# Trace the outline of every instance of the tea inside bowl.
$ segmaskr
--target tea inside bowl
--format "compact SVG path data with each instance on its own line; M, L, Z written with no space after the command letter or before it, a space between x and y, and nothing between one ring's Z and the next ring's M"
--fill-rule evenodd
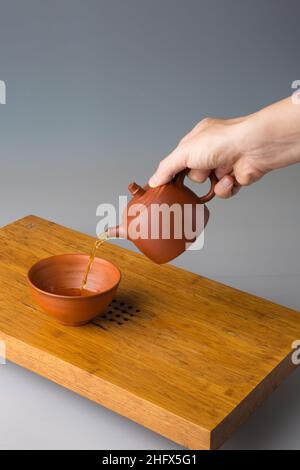
M59 287L54 290L56 291L52 292L56 295L73 297L82 296L88 296L97 294L97 292L88 290L84 288L74 288L70 287L64 288L65 287L59 288Z
M121 276L119 269L112 263L107 260L95 257L90 270L87 282L86 288L82 290L82 280L89 260L89 256L81 254L57 255L40 261L31 268L28 273L28 279L33 296L42 309L62 323L66 325L83 325L102 313L113 298L116 292Z
M30 282L37 288L45 292L56 295L73 297L82 295L86 296L98 294L105 291L110 288L119 280L120 274L118 269L111 263L100 258L95 257L92 264L87 281L86 288L82 289L82 280L89 261L89 256L78 254L72 254L70 255L60 255L42 260L32 267L28 275ZM79 292L85 289L86 293Z

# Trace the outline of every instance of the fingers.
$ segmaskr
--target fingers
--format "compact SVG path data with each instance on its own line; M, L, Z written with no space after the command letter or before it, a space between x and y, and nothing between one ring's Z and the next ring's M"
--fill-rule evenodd
M230 175L231 171L230 169L226 174L224 173L225 169L223 167L218 173L218 168L215 172L217 176L220 180L215 187L215 192L217 196L226 199L233 196L238 193L241 187L232 175ZM201 183L205 182L209 175L210 171L200 170L196 170L194 169L189 172L188 176L192 181L196 182ZM221 177L216 173L222 174Z
M192 181L199 183L203 183L208 178L210 171L211 170L205 170L193 169L189 171L188 176Z
M189 178L194 181L201 183L205 181L212 169L216 169L216 174L219 180L216 186L216 194L220 197L227 198L237 193L239 189L240 185L250 184L253 175L250 175L249 182L242 177L236 165L239 154L233 144L235 141L235 134L229 126L232 122L214 119L210 118L206 118L196 125L192 131L185 136L175 150L160 163L156 171L149 181L150 187L156 187L167 183L172 180L175 175L181 171L187 168L191 169L189 173ZM234 173L236 178L231 175ZM237 170L238 176L235 175Z
M250 163L248 159L244 159L242 158L235 163L234 168L234 174L237 182L242 186L247 186L252 184L257 181L263 176L264 176L264 172L260 171L256 166Z
M235 178L231 175L225 175L216 185L214 190L216 195L221 198L226 199L231 197L236 194L237 194L240 189L241 186L236 182Z
M218 179L221 180L225 175L229 175L231 174L233 169L232 165L220 165L215 169L215 173Z
M209 169L213 168L213 163L208 161L207 140L211 140L204 133L200 133L199 136L192 138L191 136L186 143L181 143L171 154L161 161L158 168L153 176L149 179L149 186L154 187L168 183L176 174L186 168L192 167L192 168L197 169L197 173L191 173L191 178L196 178L196 181L204 181L208 174Z
M148 184L152 187L156 187L167 183L172 180L175 175L187 167L186 163L188 155L188 151L185 145L183 145L176 148L171 154L161 161L154 175L150 179Z
M234 186L232 190L232 196L236 195L240 190L241 189L241 185L235 181Z

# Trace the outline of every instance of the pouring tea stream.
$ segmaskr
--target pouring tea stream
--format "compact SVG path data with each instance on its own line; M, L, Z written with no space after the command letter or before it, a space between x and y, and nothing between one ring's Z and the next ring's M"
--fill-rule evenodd
M186 250L188 245L195 241L207 224L209 217L209 212L205 204L215 196L214 187L218 180L213 171L209 176L211 185L208 193L201 197L197 196L191 189L184 185L184 180L189 170L184 170L176 175L171 182L156 188L152 188L148 185L142 187L134 182L129 185L128 188L133 197L125 209L123 215L123 223L118 226L109 228L99 236L93 247L85 273L82 282L81 290L83 291L86 287L89 273L98 248L109 238L126 238L134 243L140 251L153 261L159 264L166 263L177 257ZM189 220L183 217L179 220L181 237L177 236L178 230L174 216L170 222L168 238L164 237L163 229L160 218L154 218L152 209L154 205L160 208L164 206L170 209L177 205L182 213L188 205L190 209ZM198 205L203 205L203 222L200 231L194 235L192 239L187 238L183 225L187 222L192 226L196 226L197 212ZM131 237L130 228L134 223L134 226L144 226L147 230L146 236ZM131 211L135 204L138 210L137 214ZM156 237L151 236L154 230L156 234Z

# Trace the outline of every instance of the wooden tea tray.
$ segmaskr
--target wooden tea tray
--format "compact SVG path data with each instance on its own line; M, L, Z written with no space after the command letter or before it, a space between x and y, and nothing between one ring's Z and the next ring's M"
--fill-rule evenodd
M290 358L292 341L300 338L300 314L289 309L169 265L157 266L142 256L109 243L103 246L102 256L117 263L123 275L116 300L108 310L105 317L83 327L64 327L51 319L33 303L26 280L26 273L34 262L50 255L75 252L89 253L93 238L34 216L29 216L0 229L0 339L6 341L8 359L78 393L167 437L188 448L197 449L217 449L229 436L286 377L294 368Z

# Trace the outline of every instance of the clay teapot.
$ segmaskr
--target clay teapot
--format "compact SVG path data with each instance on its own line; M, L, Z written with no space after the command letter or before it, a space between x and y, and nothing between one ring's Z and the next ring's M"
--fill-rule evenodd
M187 169L177 174L169 183L153 189L147 185L142 187L135 183L131 183L128 188L133 197L128 204L123 214L122 225L108 229L108 237L121 238L126 238L132 241L143 254L156 263L163 264L177 257L187 249L190 244L194 242L203 230L209 220L209 211L205 204L215 196L214 187L218 180L213 171L209 176L211 184L209 192L205 195L200 197L184 184L184 179L189 170ZM169 220L167 225L163 219L165 214L163 210L169 209ZM191 233L187 235L184 229L188 225ZM197 217L197 211L201 213L201 217ZM197 219L201 218L201 224L197 223Z

